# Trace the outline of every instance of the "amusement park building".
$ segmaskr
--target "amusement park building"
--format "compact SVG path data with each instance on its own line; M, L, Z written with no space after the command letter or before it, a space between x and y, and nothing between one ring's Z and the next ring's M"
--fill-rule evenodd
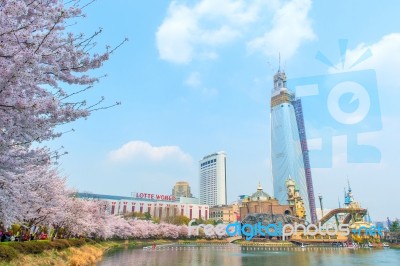
M152 217L161 219L179 215L183 215L191 219L201 218L205 220L209 219L209 206L204 204L198 204L198 199L181 197L179 201L174 197L169 195L163 195L148 193L132 193L132 197L86 193L77 193L78 198L86 198L102 200L108 203L107 212L116 215L122 215L133 212L144 213L149 213Z
M261 213L272 214L276 214L296 216L296 206L288 203L284 204L280 204L280 202L263 191L261 184L259 184L256 192L251 195L244 198L241 205L239 209L241 219L245 218L249 214L256 214ZM288 190L286 187L286 193Z
M211 207L210 208L210 215L209 219L218 222L230 223L233 222L240 220L239 207L240 206L236 203L232 203L234 204L226 205L218 205Z

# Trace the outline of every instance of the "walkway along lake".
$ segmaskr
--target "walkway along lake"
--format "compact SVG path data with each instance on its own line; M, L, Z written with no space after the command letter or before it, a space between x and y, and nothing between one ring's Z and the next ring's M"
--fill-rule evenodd
M231 266L242 265L306 265L340 266L351 265L400 265L400 249L352 249L336 247L308 247L304 248L296 247L243 247L233 244L226 245L194 246L181 246L173 244L169 245L159 246L155 249L123 249L106 254L101 262L98 263L99 266L130 265L144 265L148 266L159 265L191 265L195 266L204 265L227 265Z

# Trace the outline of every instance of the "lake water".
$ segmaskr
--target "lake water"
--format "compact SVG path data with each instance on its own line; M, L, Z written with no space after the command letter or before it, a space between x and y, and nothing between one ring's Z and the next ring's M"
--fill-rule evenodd
M144 265L148 266L159 265L227 265L231 266L242 265L322 265L330 266L361 265L369 265L373 266L378 265L400 265L400 250L392 249L361 249L355 250L344 248L318 247L294 248L241 247L234 245L227 246L185 247L174 246L160 247L156 250L130 249L123 249L107 254L98 266L133 265Z

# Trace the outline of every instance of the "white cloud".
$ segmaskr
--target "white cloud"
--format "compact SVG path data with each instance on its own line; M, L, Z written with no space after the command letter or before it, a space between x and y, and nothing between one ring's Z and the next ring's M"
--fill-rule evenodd
M193 162L191 156L182 151L179 146L161 146L157 147L143 141L131 141L121 146L116 150L111 151L109 154L109 159L113 162L124 162L138 160L148 160L154 162L160 162L166 160L172 160L187 163Z
M247 43L247 47L250 52L260 51L261 52L268 56L276 56L279 52L287 59L294 55L301 44L305 41L309 41L315 39L316 37L312 29L311 22L308 16L309 11L311 8L311 0L293 0L293 1L282 3L276 10L272 22L272 28L266 32L263 36L255 38Z
M192 7L187 6L186 4L173 1L168 8L168 14L156 33L157 45L161 59L176 63L187 63L191 61L195 55L200 54L199 58L204 58L211 59L216 58L214 48L229 42L240 36L240 31L234 24L251 19L246 16L246 6L243 1L236 1L226 0L217 3L212 0L203 0ZM212 24L213 26L205 26L205 24ZM231 21L238 18L234 23ZM197 45L200 48L197 52Z
M256 20L258 16L259 12L261 6L263 6L265 1L254 1L232 0L221 0L217 1L213 0L201 0L194 8L198 14L202 17L206 17L212 20L224 20L229 23L233 25L242 25L250 23Z
M199 72L195 71L191 73L190 73L186 80L185 81L185 85L189 86L190 87L199 87L201 85L200 74Z
M198 31L197 20L193 13L193 11L184 5L180 5L173 1L169 7L169 8L167 17L159 28L156 35L157 39L157 44L161 58L170 61L177 63L185 63L191 60L193 51L192 44L193 34Z
M344 67L340 63L336 65L336 69L332 67L329 71L333 73L345 71L350 71L366 69L372 69L376 70L378 82L379 91L388 91L390 88L390 93L398 93L400 85L400 77L398 74L398 69L400 69L400 33L392 33L382 37L382 39L375 43L370 45L363 43L359 44L356 48L347 51ZM352 65L369 49L373 55L355 66ZM393 90L394 87L398 90Z
M293 55L301 43L306 40L314 39L314 34L311 28L311 24L307 16L311 5L311 0L293 0L289 2L276 0L272 1L262 0L251 1L239 0L202 0L191 6L174 0L169 6L167 16L158 29L156 36L157 46L161 59L176 63L188 63L194 59L214 59L218 57L217 48L242 38L246 38L250 28L254 33L254 28L272 28L261 37L255 38L248 43L249 50L260 51L268 55L276 55L280 50L288 58ZM270 13L274 13L273 19L268 21Z

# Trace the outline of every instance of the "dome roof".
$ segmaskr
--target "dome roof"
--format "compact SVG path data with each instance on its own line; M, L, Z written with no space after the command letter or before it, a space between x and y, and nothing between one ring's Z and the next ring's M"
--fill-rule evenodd
M260 183L259 184L256 192L252 194L249 198L252 201L267 201L271 199L271 196L264 192L262 187Z

